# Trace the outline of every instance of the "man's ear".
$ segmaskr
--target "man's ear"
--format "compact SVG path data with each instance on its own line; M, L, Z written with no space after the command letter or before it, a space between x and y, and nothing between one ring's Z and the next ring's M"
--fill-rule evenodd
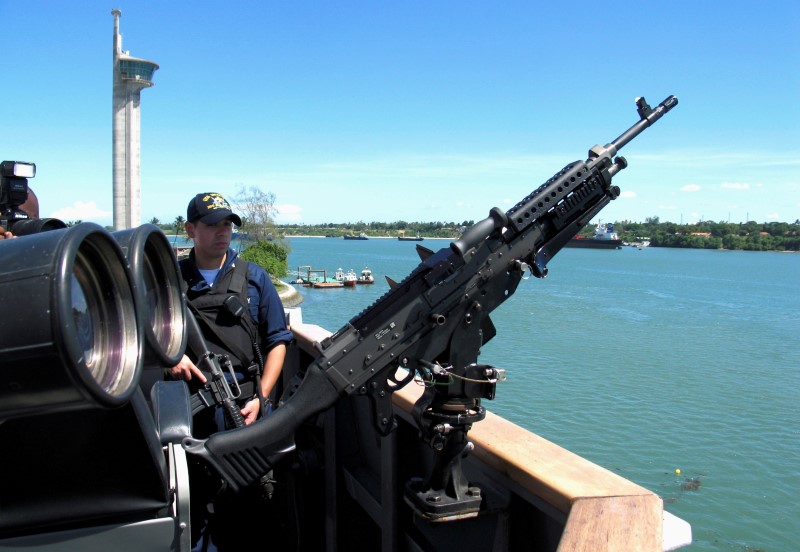
M194 229L195 227L193 223L189 222L185 222L184 228L189 238L194 238Z

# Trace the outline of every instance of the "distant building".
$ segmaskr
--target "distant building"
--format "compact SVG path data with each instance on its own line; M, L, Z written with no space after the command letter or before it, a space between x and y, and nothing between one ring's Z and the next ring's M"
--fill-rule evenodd
M113 115L112 130L113 152L113 230L120 230L139 226L141 222L140 171L140 91L153 85L153 74L159 67L156 63L130 56L129 51L122 51L122 39L119 29L120 10L115 9L111 12L114 18L113 53Z

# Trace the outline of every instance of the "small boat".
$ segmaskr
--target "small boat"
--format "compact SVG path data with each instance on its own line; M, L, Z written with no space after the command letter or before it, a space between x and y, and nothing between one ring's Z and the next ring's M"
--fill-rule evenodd
M357 284L374 284L374 278L371 271L367 266L361 272L361 273L357 280Z
M618 236L614 229L614 225L611 223L604 224L600 223L596 226L594 236L590 238L579 236L572 238L566 245L566 247L577 248L608 249L622 249L622 241Z
M346 272L340 267L335 274L335 279L340 282L346 287L353 287L356 285L358 278L355 272L351 269Z
M355 235L348 234L344 235L344 239L347 240L367 240L369 239L367 235L366 234L362 232L361 234Z

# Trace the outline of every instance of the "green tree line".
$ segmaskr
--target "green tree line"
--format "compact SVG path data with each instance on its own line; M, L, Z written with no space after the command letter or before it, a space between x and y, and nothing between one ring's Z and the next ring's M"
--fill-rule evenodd
M779 222L758 223L754 221L739 223L704 221L683 225L670 222L660 222L659 217L648 218L644 223L627 221L615 222L615 229L622 240L629 243L641 242L646 238L652 247L662 247L770 251L800 251L800 219L793 223ZM592 234L593 228L585 228L582 233Z
M615 222L615 230L625 243L649 241L651 246L662 247L772 251L800 251L800 221L759 223L752 221L745 223L733 223L706 221L690 224L679 224L671 222L661 222L658 217L651 217L642 223L625 220ZM301 235L341 237L347 234L357 234L363 232L372 237L394 237L400 235L445 238L457 238L463 228L471 226L475 221L449 222L407 222L402 220L393 222L366 222L329 223L314 225L295 224L276 227L277 232L283 236ZM594 226L589 223L579 234L589 237L594 233Z
M474 220L467 220L460 222L448 221L416 222L409 222L401 220L392 222L354 222L327 223L316 225L294 224L283 225L276 228L284 236L301 235L341 237L348 234L358 234L363 233L373 237L395 237L404 235L409 237L419 235L423 237L438 238L457 238L463 228L468 227L474 224Z
M661 222L658 217L651 217L642 222L635 222L626 220L614 222L615 230L622 240L627 243L649 242L651 247L661 247L766 251L800 251L800 219L793 223L781 222L756 222L736 223L705 221L689 224L679 224L671 222ZM328 223L316 225L294 224L273 227L270 220L250 239L242 252L242 257L263 266L275 278L285 277L288 273L288 243L280 238L300 235L342 237L347 234L365 233L372 237L420 236L424 237L456 239L465 228L474 224L473 220L453 221L409 222L400 220L393 222L367 222ZM163 223L154 218L150 222L158 226L167 233L183 234L183 218L179 216L171 223ZM579 234L591 237L595 227L589 223Z

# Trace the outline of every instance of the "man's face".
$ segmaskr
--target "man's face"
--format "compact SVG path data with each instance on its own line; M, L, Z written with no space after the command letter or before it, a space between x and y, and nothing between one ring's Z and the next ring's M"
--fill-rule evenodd
M189 237L193 239L196 252L205 257L220 258L225 255L232 239L233 222L227 219L225 219L215 224L208 225L201 222L191 223L186 223L186 230Z
M37 197L29 187L26 201L19 206L19 209L25 212L30 218L35 219L39 219L39 205Z

